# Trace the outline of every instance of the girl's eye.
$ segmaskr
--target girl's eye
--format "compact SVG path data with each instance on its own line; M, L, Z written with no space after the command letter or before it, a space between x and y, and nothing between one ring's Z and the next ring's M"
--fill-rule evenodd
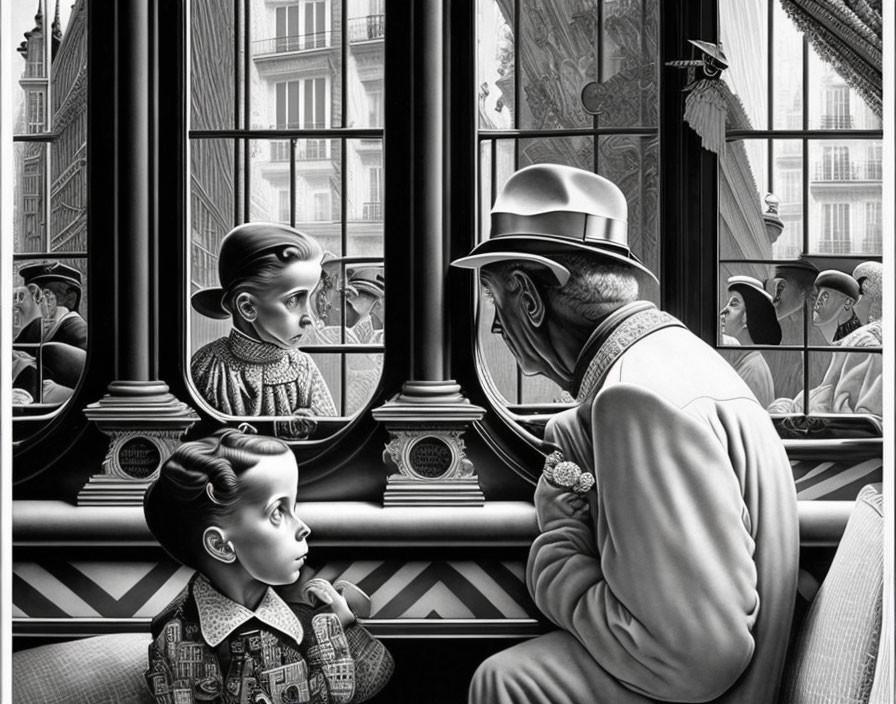
M296 307L304 298L304 294L294 294L288 298L286 302L286 306L290 308Z
M271 517L272 522L278 525L282 521L285 514L285 509L281 506L277 506L273 511Z

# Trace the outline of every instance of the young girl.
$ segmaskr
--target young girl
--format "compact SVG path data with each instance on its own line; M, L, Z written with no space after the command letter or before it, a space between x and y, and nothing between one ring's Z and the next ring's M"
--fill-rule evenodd
M320 279L322 250L313 238L285 225L269 223L247 223L234 228L221 243L218 268L221 287L202 290L192 295L193 308L208 317L221 319L231 317L233 325L230 335L207 344L193 355L191 366L192 378L199 392L213 407L226 414L244 416L336 415L336 410L326 382L311 357L298 349L303 334L312 321L309 312L309 300Z
M362 608L370 601L352 584L311 579L302 590L322 607L286 602L270 587L297 582L309 551L306 540L311 531L296 514L297 466L290 449L279 439L224 429L206 438L182 444L165 463L144 499L144 513L151 532L171 556L197 571L184 589L153 621L146 680L156 702L214 702L221 704L248 702L309 702L319 704L362 702L376 694L388 681L395 665L389 652L360 625L346 597Z

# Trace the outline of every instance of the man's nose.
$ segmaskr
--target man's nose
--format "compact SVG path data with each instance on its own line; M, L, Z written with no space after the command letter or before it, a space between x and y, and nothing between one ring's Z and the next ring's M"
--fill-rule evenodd
M296 540L299 541L307 539L311 532L310 528L300 519L296 519L298 520L298 526L296 534Z

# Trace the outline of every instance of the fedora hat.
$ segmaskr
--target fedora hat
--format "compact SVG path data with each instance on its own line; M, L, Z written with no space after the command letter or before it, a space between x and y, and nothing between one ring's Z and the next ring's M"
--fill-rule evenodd
M192 307L204 316L217 319L227 319L232 314L222 306L223 296L236 282L250 274L259 261L273 251L288 247L295 247L309 259L321 260L323 253L318 243L310 236L286 225L276 223L254 222L240 225L231 230L223 239L219 248L218 269L220 286L199 290L191 296Z
M554 273L561 285L568 281L569 271L551 258L560 255L586 252L619 264L624 264L656 281L656 277L637 259L628 246L627 203L622 191L608 179L589 171L557 164L537 164L520 169L509 178L498 195L491 211L491 229L489 239L476 246L469 255L451 262L453 266L474 269L499 261L532 261L544 265Z
M385 292L385 285L382 266L376 267L368 267L370 266L357 269L349 269L347 278L348 290L354 289L356 293L365 293L373 297L378 298L383 296Z

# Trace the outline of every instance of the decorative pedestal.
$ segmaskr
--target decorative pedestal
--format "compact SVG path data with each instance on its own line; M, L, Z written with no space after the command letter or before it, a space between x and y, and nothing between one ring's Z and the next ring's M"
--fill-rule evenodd
M79 493L77 500L78 505L142 505L144 492L149 485L157 476L162 463L170 456L184 434L199 418L195 411L169 393L167 385L161 382L113 382L109 387L109 394L85 409L84 414L110 437L110 445L103 463L103 473L93 475Z
M398 471L388 477L383 507L408 506L483 506L485 500L470 460L465 456L463 434L471 422L481 419L485 412L483 408L472 404L461 395L459 384L441 382L405 382L401 395L372 411L374 417L384 424L391 437L383 456L385 464Z

